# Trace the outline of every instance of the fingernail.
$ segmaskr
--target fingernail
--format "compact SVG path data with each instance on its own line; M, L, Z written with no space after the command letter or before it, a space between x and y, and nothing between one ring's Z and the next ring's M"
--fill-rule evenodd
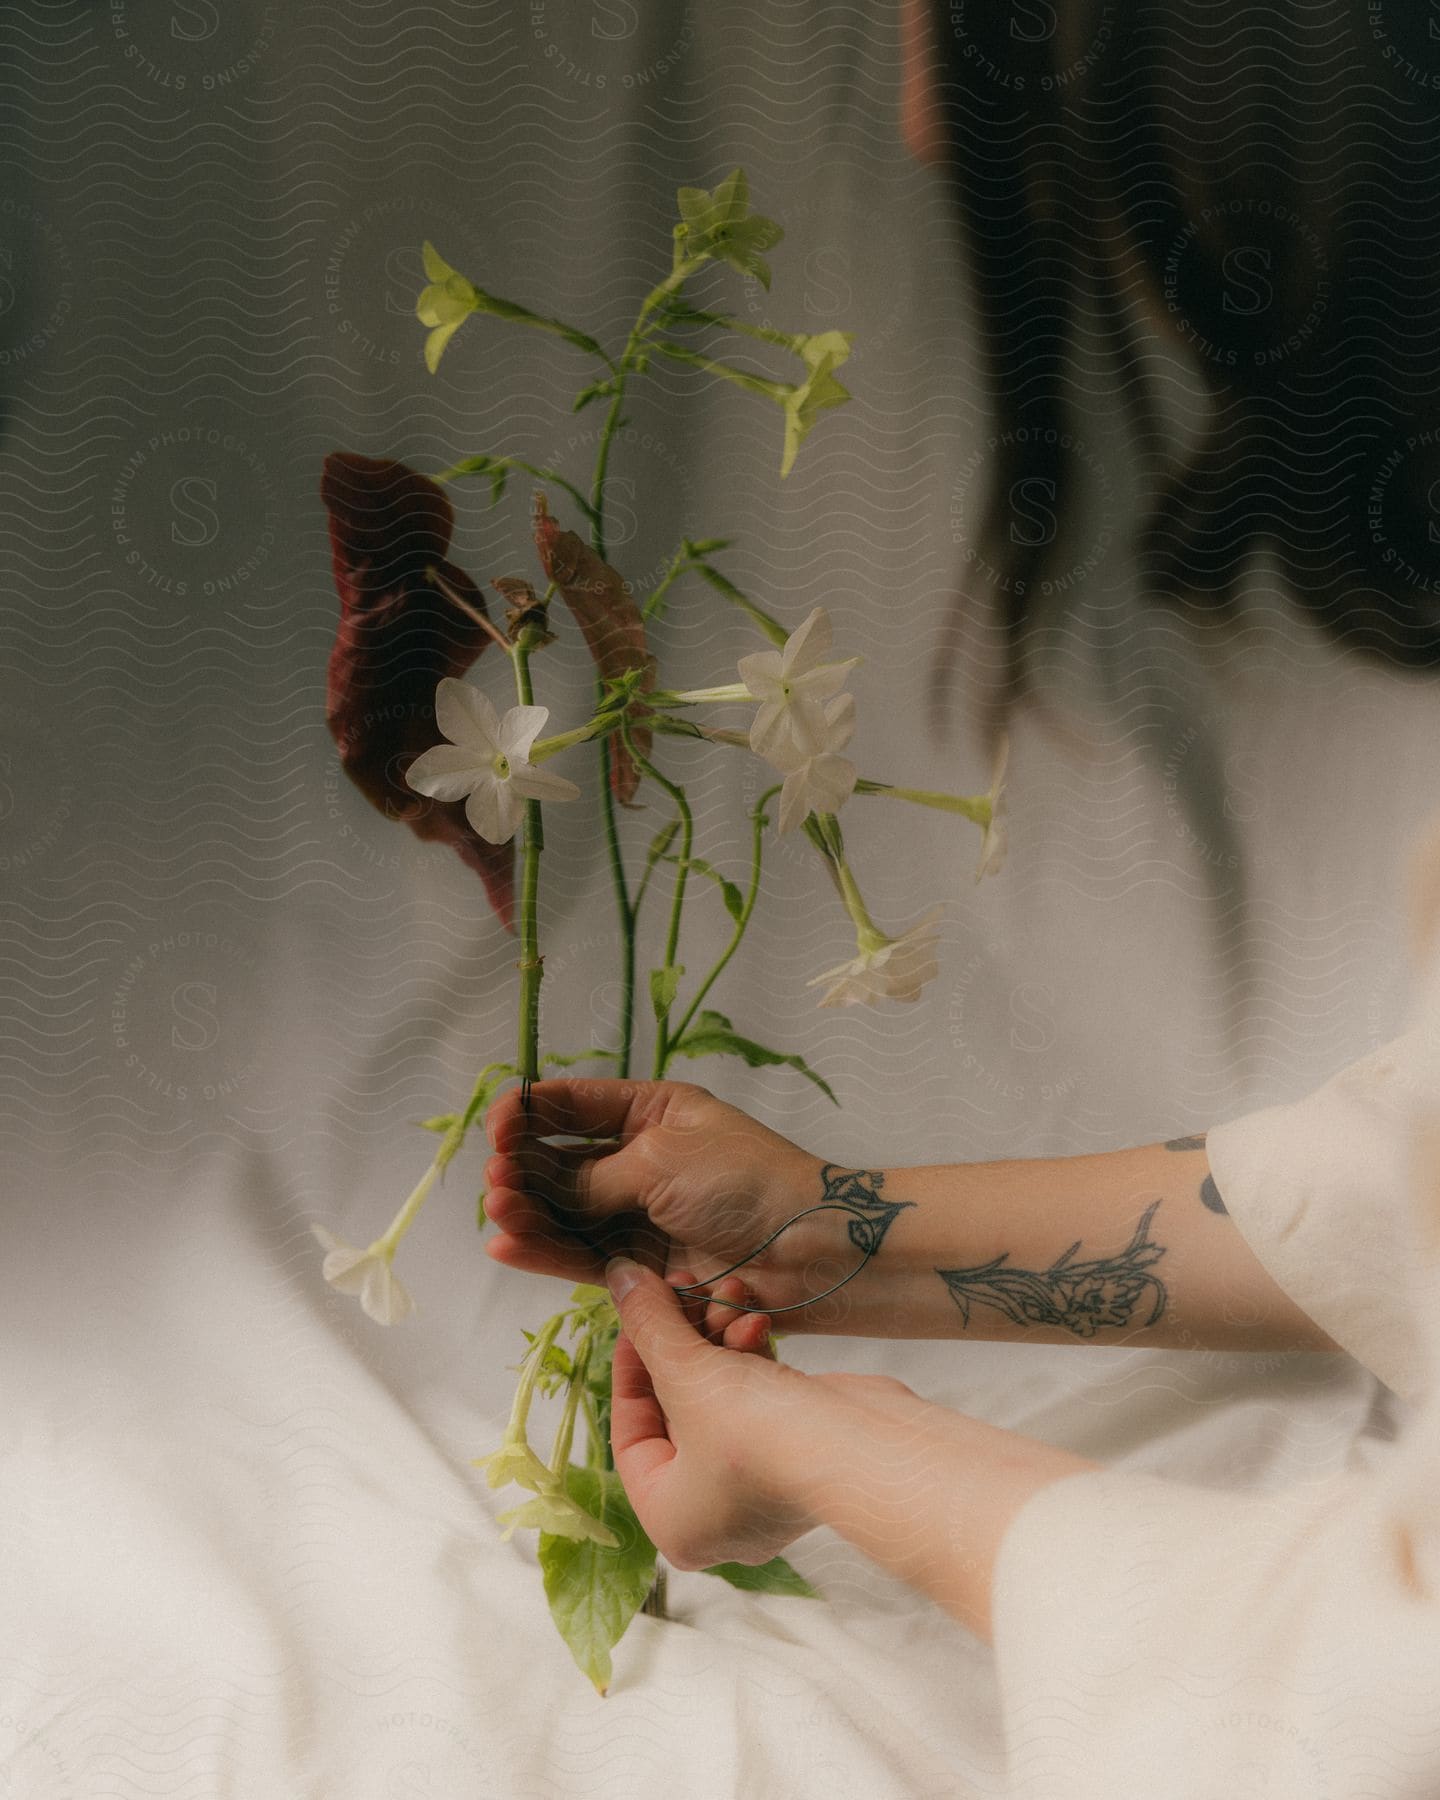
M612 1258L605 1266L605 1279L613 1300L618 1304L639 1281L641 1273L640 1266L632 1260L624 1256Z

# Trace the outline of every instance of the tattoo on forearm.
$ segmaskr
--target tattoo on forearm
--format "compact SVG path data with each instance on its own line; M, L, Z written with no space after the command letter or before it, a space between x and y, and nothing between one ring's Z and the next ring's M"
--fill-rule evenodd
M1200 1188L1200 1198L1203 1205L1214 1213L1226 1215L1228 1211L1212 1175L1207 1173ZM1204 1148L1206 1144L1206 1134L1201 1134L1182 1137L1167 1141L1164 1146L1168 1151L1190 1151Z
M1136 1322L1152 1326L1164 1311L1167 1295L1163 1282L1150 1271L1166 1250L1149 1237L1149 1224L1161 1201L1155 1201L1145 1210L1128 1245L1115 1256L1078 1262L1073 1260L1082 1243L1079 1239L1043 1272L1007 1267L1008 1251L974 1268L938 1269L968 1329L972 1304L994 1307L1017 1325L1049 1325L1062 1327L1081 1337L1090 1338L1102 1327L1125 1327L1148 1301L1149 1314Z
M917 1204L912 1202L893 1202L882 1199L879 1192L884 1182L884 1172L848 1169L826 1163L821 1170L823 1198L820 1204L835 1206L849 1214L848 1233L851 1242L859 1249L872 1255L878 1251L891 1224L900 1211Z

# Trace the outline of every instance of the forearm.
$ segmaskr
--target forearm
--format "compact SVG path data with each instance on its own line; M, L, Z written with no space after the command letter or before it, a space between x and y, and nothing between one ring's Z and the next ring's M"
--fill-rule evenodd
M816 1215L808 1289L816 1291L855 1267L867 1245L875 1246L867 1263L830 1298L776 1322L787 1328L862 1336L963 1337L1044 1343L1141 1343L1163 1348L1333 1351L1338 1347L1274 1282L1228 1216L1209 1170L1202 1136L1095 1155L867 1171L823 1166L816 1179L831 1205Z
M783 1453L791 1500L813 1524L829 1526L892 1575L924 1593L979 1636L990 1638L992 1574L1002 1538L1018 1511L1034 1493L1055 1480L1100 1466L1089 1460L927 1402L897 1384L863 1404L828 1395L809 1422L791 1435Z

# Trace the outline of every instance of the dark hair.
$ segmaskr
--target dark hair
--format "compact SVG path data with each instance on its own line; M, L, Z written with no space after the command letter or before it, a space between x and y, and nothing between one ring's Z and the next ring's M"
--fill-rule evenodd
M1136 568L1143 600L1230 614L1243 559L1262 546L1277 560L1292 599L1339 644L1394 665L1428 667L1440 660L1440 59L1428 8L1407 0L1246 0L1196 7L1145 0L931 0L937 91L995 425L985 469L987 489L957 610L993 594L1008 656L1004 709L1027 690L1026 643L1040 591L1063 563L1084 474L1073 358L1081 329L1094 330L1122 387L1134 447ZM1146 343L1184 346L1209 396L1209 421L1198 444L1183 453L1161 427ZM1055 529L1024 525L1023 496L1045 494ZM938 716L948 676L942 656L930 697Z

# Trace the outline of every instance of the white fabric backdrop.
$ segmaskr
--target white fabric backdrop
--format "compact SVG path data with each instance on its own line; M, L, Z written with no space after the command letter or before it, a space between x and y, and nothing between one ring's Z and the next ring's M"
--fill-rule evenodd
M749 1598L701 1576L672 1577L673 1623L639 1620L619 1649L610 1699L595 1698L552 1630L524 1544L501 1545L469 1459L494 1445L520 1336L556 1299L547 1283L494 1269L474 1228L478 1138L403 1250L418 1315L387 1335L321 1284L311 1221L363 1242L387 1220L427 1154L412 1121L455 1104L477 1066L510 1046L513 953L460 864L387 826L338 775L323 723L323 671L336 611L316 479L336 446L438 467L462 451L508 449L584 474L596 419L566 413L578 372L567 351L477 320L429 379L411 316L422 236L488 286L615 338L666 256L674 186L747 167L757 205L786 224L772 296L725 273L704 293L761 320L855 330L851 406L824 417L781 489L778 415L679 371L639 389L616 461L617 559L642 586L682 534L735 536L734 577L791 622L822 602L861 668L856 756L867 774L954 789L984 785L971 719L995 644L975 620L973 673L948 740L930 737L919 700L983 477L989 424L976 389L943 189L898 146L896 41L887 9L671 5L200 6L29 0L0 23L16 184L5 212L3 745L5 1280L0 1369L0 1772L23 1795L660 1793L999 1794L1003 1781L989 1652L822 1533L794 1551L825 1604ZM818 1014L804 979L847 953L845 923L807 846L773 848L755 949L715 999L755 1036L801 1050L838 1086L841 1114L802 1081L711 1064L696 1076L833 1160L863 1165L1089 1151L1171 1135L1307 1090L1403 1023L1403 857L1433 798L1435 689L1343 664L1291 621L1256 569L1245 624L1233 637L1133 615L1122 558L1128 484L1100 369L1081 372L1095 495L1076 541L1098 566L1050 647L1049 678L1084 746L1016 727L1009 872L973 890L974 841L940 816L856 801L846 823L875 916L893 927L949 899L941 977L915 1009ZM1378 1390L1344 1361L790 1339L798 1364L890 1371L937 1398L1094 1454L1220 1486L1319 1478L1354 1457ZM604 1040L614 1013L605 865L579 810L545 866L546 1034L555 1047ZM750 640L699 588L681 592L657 646L677 680L720 680ZM455 556L480 578L527 569L524 483L494 512L467 496ZM736 863L753 779L739 758L710 762L695 786L707 856ZM1183 765L1209 747L1251 884L1238 913L1229 850L1185 821ZM589 678L571 643L542 666L556 721L578 719ZM1239 969L1252 979L1237 1060L1222 1030ZM1191 376L1156 358L1178 420L1190 409Z

